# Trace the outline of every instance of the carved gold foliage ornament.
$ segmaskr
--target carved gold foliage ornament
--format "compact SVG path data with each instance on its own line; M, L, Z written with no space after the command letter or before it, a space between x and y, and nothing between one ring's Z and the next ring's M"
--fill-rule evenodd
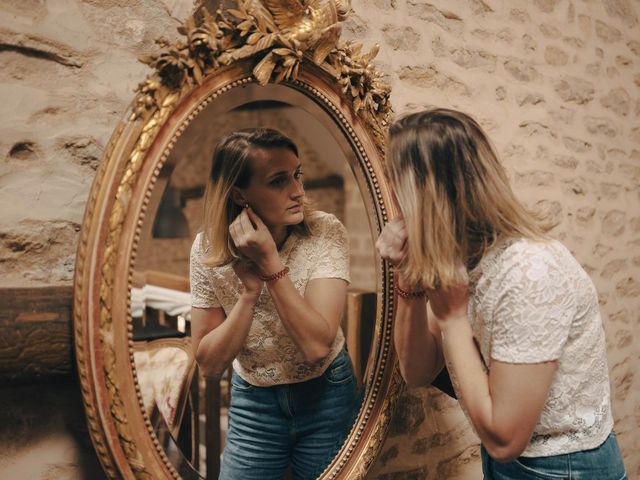
M254 60L253 75L261 85L296 80L301 62L311 62L325 70L338 81L346 98L353 105L354 111L372 128L381 146L391 107L389 100L390 89L374 66L373 61L378 52L378 46L363 54L362 45L349 42L339 46L340 24L350 12L350 0L237 0L237 8L229 9L219 8L213 16L204 7L177 29L186 38L171 45L164 41L158 42L162 50L159 54L139 57L157 71L138 86L131 119L146 118L161 105L165 96L172 92L185 92L221 67L246 59Z
M117 248L121 238L125 219L125 212L129 209L133 189L147 152L158 131L173 110L179 97L177 93L167 92L158 109L154 111L152 116L145 124L136 145L128 156L121 181L116 193L114 205L109 220L109 225L101 269L102 277L100 292L100 338L104 361L103 368L106 390L110 400L110 410L119 439L130 466L136 478L144 480L153 480L146 468L127 421L126 411L117 379L119 374L116 362L116 355L114 341L114 328L112 308L112 295L116 270Z
M368 123L374 128L374 132L378 138L384 138L388 117L392 110L389 99L390 87L382 79L382 74L377 71L372 63L379 50L377 45L369 52L361 55L362 45L348 42L344 46L333 52L329 60L334 68L340 72L337 77L342 89L343 93L352 99L355 112L363 116L365 120L370 119Z

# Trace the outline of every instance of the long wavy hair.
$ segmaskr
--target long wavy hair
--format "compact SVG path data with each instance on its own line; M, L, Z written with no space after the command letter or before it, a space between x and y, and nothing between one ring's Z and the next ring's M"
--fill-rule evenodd
M449 287L465 281L468 269L474 267L482 257L499 239L509 237L523 237L533 239L545 239L550 226L543 216L529 211L516 198L511 188L506 174L488 138L476 121L464 113L446 109L436 109L412 114L401 118L390 127L387 161L388 169L407 228L408 238L408 252L404 267L409 282L428 288Z
M234 202L231 195L233 187L246 188L250 183L252 175L252 163L253 153L258 149L264 149L285 147L299 157L298 149L294 142L288 137L274 129L266 128L251 128L231 133L221 139L214 150L209 178L205 193L203 239L206 254L202 262L209 266L224 266L241 257L232 240L228 227L242 211L242 207ZM304 220L298 224L291 226L291 231L303 236L308 235L310 231L307 222L309 207L305 201L304 206Z

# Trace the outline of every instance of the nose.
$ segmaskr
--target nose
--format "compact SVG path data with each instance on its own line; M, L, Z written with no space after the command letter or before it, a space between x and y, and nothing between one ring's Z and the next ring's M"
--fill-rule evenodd
M292 187L291 197L296 200L297 200L303 197L305 193L303 184L302 180L295 180L293 183L293 189Z

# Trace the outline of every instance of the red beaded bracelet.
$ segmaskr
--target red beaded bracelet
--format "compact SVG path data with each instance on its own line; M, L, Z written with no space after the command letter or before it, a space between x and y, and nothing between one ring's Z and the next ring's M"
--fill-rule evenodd
M288 266L285 266L282 270L273 274L269 275L259 275L260 279L265 282L269 282L277 280L282 278L288 274L290 270Z
M426 290L410 291L406 291L399 287L397 283L396 283L394 287L395 290L399 296L405 299L417 299L422 298L426 296L425 291Z

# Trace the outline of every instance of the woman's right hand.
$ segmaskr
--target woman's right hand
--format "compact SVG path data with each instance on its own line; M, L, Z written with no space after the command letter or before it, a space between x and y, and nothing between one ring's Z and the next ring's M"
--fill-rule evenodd
M268 274L279 271L283 268L273 236L259 216L249 208L244 208L228 228L232 239L239 252L246 258L252 262L257 272Z
M388 261L392 266L397 267L401 265L405 259L407 254L407 232L405 223L403 217L396 217L386 224L376 242L376 247L382 259Z
M234 271L244 286L245 294L255 298L257 300L262 290L264 282L258 277L257 268L252 262L247 259L241 259L233 264Z

